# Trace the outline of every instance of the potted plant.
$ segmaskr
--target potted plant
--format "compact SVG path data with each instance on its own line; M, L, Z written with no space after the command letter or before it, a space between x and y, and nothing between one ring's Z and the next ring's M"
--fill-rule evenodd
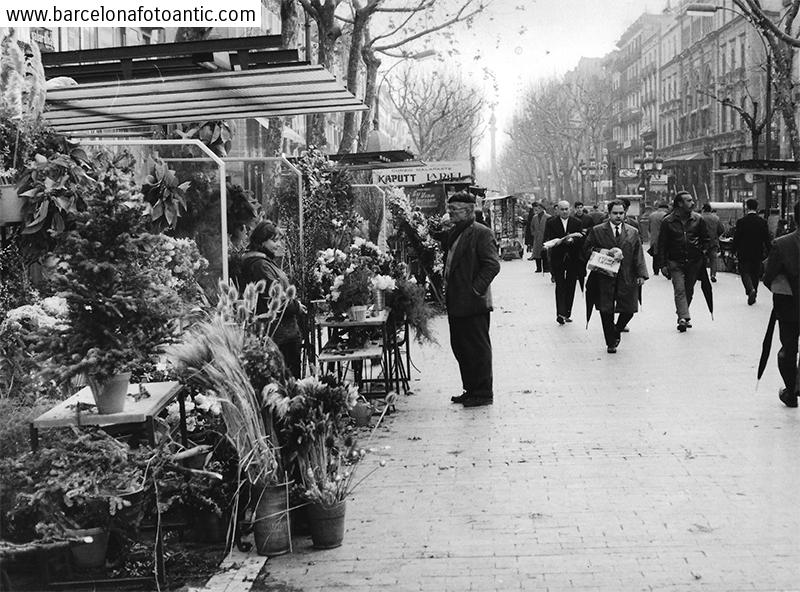
M118 167L119 160L100 158L94 192L86 197L86 210L75 212L75 227L59 236L55 254L59 261L52 286L66 298L67 307L66 324L42 332L39 352L54 377L60 382L82 373L87 376L100 413L114 413L122 410L127 393L130 368L152 360L158 356L164 344L172 339L175 319L181 314L183 304L177 290L180 283L169 270L155 263L162 259L160 253L169 238L149 232L144 201L133 185L131 169Z
M133 529L137 525L121 523L119 512L131 504L125 496L142 488L151 452L143 448L134 450L100 430L82 430L57 432L50 442L36 451L0 460L3 524L3 538L17 542L65 538L92 538L89 542L73 547L73 557L78 567L97 567L104 564L110 524L114 521L116 528Z
M288 490L281 457L277 452L271 416L262 411L262 400L254 385L273 379L282 380L284 375L280 353L268 335L255 332L265 324L257 322L255 311L259 294L265 291L265 281L246 286L240 299L237 288L220 283L217 308L210 318L189 329L182 343L172 348L171 355L186 382L214 395L219 402L226 436L235 448L239 464L238 476L250 490L249 501L258 553L271 556L287 552L289 548L289 538L287 494ZM272 315L277 314L277 304L269 307Z
M370 279L373 290L374 298L374 310L379 311L384 310L386 303L386 293L394 291L396 287L396 282L394 278L388 275L377 275Z
M40 117L44 108L45 94L45 78L38 45L34 43L25 43L18 40L12 28L0 43L0 86L4 90L0 95L0 225L22 221L22 210L25 200L18 194L14 185L20 172L34 153L42 130Z
M316 548L332 548L341 545L343 539L346 499L364 478L356 479L357 464L364 458L367 450L357 448L352 438L344 435L344 428L349 411L353 409L358 398L358 390L340 382L333 376L328 375L318 378L313 376L297 381L290 381L283 392L276 385L265 389L265 403L275 416L279 431L279 441L300 478L304 498L308 503L308 518L313 543Z
M366 268L360 267L346 269L344 274L334 280L330 296L333 309L341 313L346 312L352 321L363 321L366 317L366 313L371 297L371 283L372 273Z

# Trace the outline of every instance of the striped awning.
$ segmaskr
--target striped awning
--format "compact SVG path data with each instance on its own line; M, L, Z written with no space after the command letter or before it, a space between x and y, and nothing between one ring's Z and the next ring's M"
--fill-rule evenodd
M179 76L101 82L48 90L45 118L59 133L71 133L196 121L236 118L249 118L366 110L366 106L337 81L332 74L319 65L301 64L256 70L217 72Z

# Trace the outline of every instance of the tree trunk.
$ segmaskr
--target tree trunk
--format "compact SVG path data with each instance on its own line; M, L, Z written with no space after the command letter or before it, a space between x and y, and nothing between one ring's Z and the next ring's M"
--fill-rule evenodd
M794 62L794 54L793 49L784 45L773 44L773 60L774 70L773 74L775 78L774 96L775 104L780 111L783 117L792 153L792 157L796 160L800 159L800 136L796 122L797 105L793 95L792 71Z
M370 18L370 12L364 8L356 11L352 31L349 51L347 71L347 88L354 96L358 96L360 66L362 58L362 49L364 45L364 33ZM341 154L351 152L356 136L357 123L356 118L358 112L349 111L344 114L343 132L338 151Z
M334 72L335 46L342 32L335 19L335 12L338 2L327 0L311 13L317 25L318 49L317 62L330 72ZM327 145L327 140L325 136L327 115L323 113L312 114L311 121L310 140L311 144L317 147L323 147Z
M358 143L358 152L366 151L371 122L375 113L374 109L376 101L376 80L381 61L376 55L371 47L365 47L362 51L362 57L366 67L366 76L364 102L368 107L367 111L362 112Z

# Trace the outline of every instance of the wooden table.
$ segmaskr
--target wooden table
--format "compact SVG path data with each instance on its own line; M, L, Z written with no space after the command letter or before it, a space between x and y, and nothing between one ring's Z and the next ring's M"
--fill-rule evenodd
M90 387L85 387L32 421L30 428L31 447L35 451L38 447L38 438L40 429L74 426L92 426L107 427L111 426L136 429L144 428L148 435L149 443L155 446L155 417L160 413L177 397L179 403L181 436L185 446L187 441L185 406L184 397L179 395L181 391L180 383L173 381L136 384L130 384L124 410L114 414L102 414L98 413Z
M390 311L386 309L372 313L362 321L344 320L336 320L324 315L315 315L316 335L316 360L321 371L325 364L336 364L341 374L341 364L356 361L362 362L380 359L384 380L366 379L356 374L356 382L365 397L381 397L389 393L393 382L399 386L400 379L397 366L399 362L394 359L396 336L390 322ZM356 328L375 328L381 330L381 340L368 342L362 346L341 350L330 347L330 339L336 333L344 332ZM383 382L383 391L367 391L364 386L376 382ZM322 328L327 329L327 342L322 342Z

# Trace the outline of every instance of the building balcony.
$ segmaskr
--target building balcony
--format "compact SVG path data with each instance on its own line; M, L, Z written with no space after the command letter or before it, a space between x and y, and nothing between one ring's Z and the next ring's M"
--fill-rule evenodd
M632 108L626 108L622 110L619 114L619 119L621 123L640 120L642 116L642 110L637 107Z

